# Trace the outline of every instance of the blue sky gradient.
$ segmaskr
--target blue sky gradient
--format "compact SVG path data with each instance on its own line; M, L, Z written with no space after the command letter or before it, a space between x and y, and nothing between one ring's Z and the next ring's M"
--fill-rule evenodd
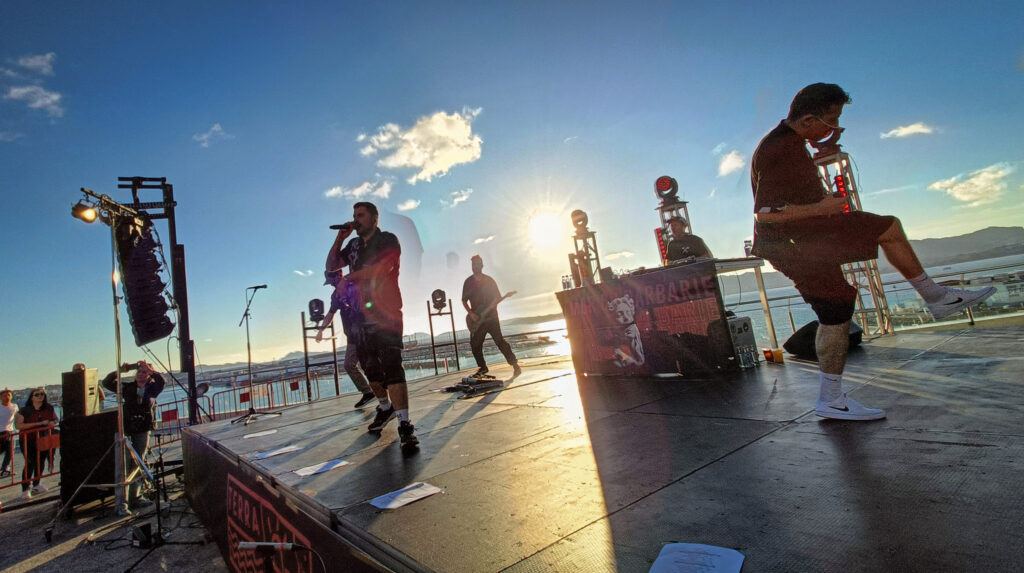
M245 360L245 330L238 328L246 286L267 283L253 303L253 358L265 361L302 348L298 317L309 299L329 295L320 278L333 224L349 220L358 189L382 207L385 230L398 212L415 222L423 247L421 273L403 261L407 333L427 330L425 300L439 286L457 299L472 254L479 252L501 288L520 292L501 307L505 318L558 311L553 295L567 269L571 209L587 210L605 263L622 270L656 265L654 180L665 173L678 179L696 231L720 257L739 256L752 225L748 162L757 141L782 118L795 91L818 80L839 83L854 96L843 117L845 149L854 157L866 209L900 216L911 238L947 237L987 227L1023 225L1024 77L1023 4L1011 1L937 7L932 2L836 3L524 2L509 3L391 2L307 3L298 8L270 2L92 3L7 1L0 19L0 185L7 199L0 231L4 268L0 294L0 365L11 388L56 382L75 361L106 370L114 365L109 230L68 216L83 186L127 202L131 196L116 189L117 176L168 177L178 201L178 238L186 247L193 336L201 364ZM143 358L124 323L125 359ZM150 345L159 356L178 356L174 339ZM459 256L456 269L446 267L448 252Z

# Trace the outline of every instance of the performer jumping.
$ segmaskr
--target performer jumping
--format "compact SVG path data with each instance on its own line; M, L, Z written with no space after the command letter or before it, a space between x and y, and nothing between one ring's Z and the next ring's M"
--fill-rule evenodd
M481 255L472 255L471 260L473 274L464 281L462 302L467 312L467 325L471 333L470 345L479 370L472 376L482 376L489 372L482 350L485 337L489 334L496 345L513 369L513 378L521 375L521 369L509 343L503 337L496 307L503 300L515 294L515 291L511 291L502 296L494 279L482 273L483 263Z
M375 418L368 428L369 432L380 432L389 421L397 416L400 420L398 430L402 448L413 448L419 443L409 416L409 402L405 371L402 364L403 333L402 299L398 282L401 248L398 238L394 234L378 229L378 208L370 202L357 202L353 208L353 225L340 228L327 262L328 270L348 266L350 271L347 277L356 287L363 320L360 326L353 325L353 334L356 338L360 364L368 377L372 391L379 401ZM338 249L354 228L358 235L343 248Z
M858 291L845 280L841 264L877 258L879 245L891 264L906 278L924 300L934 318L941 318L982 302L996 290L992 287L976 290L952 289L936 284L924 271L897 218L859 211L844 214L849 198L826 195L816 167L805 143L823 141L836 131L843 106L851 101L848 94L836 84L815 83L800 90L792 101L788 117L762 139L752 158L751 171L755 217L753 254L769 260L775 268L791 279L802 296L817 314L820 324L815 340L820 370L820 389L815 410L817 416L849 420L872 420L886 417L883 410L864 406L843 394L841 380L847 356L850 324Z

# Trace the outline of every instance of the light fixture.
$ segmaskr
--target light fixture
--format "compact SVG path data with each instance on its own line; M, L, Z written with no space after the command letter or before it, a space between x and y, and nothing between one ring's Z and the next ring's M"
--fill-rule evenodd
M432 302L435 309L439 312L443 310L446 306L447 302L447 296L445 291L441 289L435 289L431 295Z
M72 216L81 220L87 223L93 223L98 217L98 212L94 206L81 199L78 203L72 206L71 211Z

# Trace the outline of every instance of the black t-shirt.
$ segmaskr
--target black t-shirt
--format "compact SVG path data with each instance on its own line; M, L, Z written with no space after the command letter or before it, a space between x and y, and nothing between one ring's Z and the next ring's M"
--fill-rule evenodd
M341 252L342 262L349 266L351 272L356 272L366 267L382 263L375 276L355 281L361 310L365 319L365 324L374 324L383 330L400 333L403 331L402 300L398 282L401 248L398 238L394 234L378 229L367 242L358 236L349 241Z
M751 162L751 180L754 197L754 209L755 213L764 207L781 207L788 204L813 204L821 201L825 195L825 189L813 160L808 152L805 140L783 121L762 139L753 155Z
M483 273L479 281L472 275L465 280L463 287L462 302L468 301L471 309L478 314L485 312L488 307L500 299L501 295L495 279ZM488 315L489 318L497 318L496 306Z
M714 258L705 242L700 237L693 235L684 235L670 241L666 249L667 253L666 256L669 261L674 261L691 257L701 257Z

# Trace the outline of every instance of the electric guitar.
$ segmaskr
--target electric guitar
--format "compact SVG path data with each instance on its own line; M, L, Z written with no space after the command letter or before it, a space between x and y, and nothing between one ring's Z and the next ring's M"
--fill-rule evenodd
M473 320L471 315L467 314L466 320L468 329L471 335L475 332L482 323L493 311L500 302L517 294L517 291L512 291L508 292L503 296L479 311L473 310L477 315L477 319Z

